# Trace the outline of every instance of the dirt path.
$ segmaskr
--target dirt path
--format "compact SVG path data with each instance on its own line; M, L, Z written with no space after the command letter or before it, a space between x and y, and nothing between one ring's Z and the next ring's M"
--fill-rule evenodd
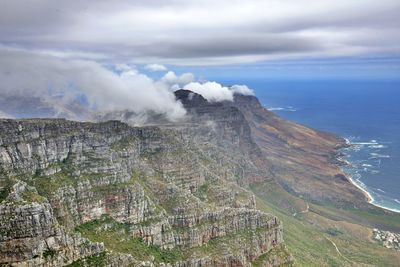
M307 205L305 210L299 212L301 213L305 213L309 212L309 205L307 202L306 205Z
M297 212L293 213L294 218L296 216L297 216L298 213L303 214L309 212L309 205L306 201L306 209L298 212L297 214Z
M352 261L343 255L340 251L338 247L334 241L324 235L323 235L335 248L337 252L341 257L350 262L352 262Z

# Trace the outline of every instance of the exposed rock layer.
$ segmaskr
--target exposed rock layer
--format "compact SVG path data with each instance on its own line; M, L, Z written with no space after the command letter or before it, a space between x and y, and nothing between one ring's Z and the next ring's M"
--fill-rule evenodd
M258 211L255 206L254 196L242 187L254 182L271 179L260 149L253 141L250 128L242 113L235 107L218 104L209 104L198 98L197 108L190 111L191 119L181 124L137 128L115 121L100 123L82 123L63 120L0 120L0 176L2 201L0 205L0 231L2 235L0 242L0 263L34 265L58 266L106 258L101 264L108 265L124 265L130 263L137 265L210 266L249 266L251 262L275 249L284 250L281 224L276 217ZM105 214L115 223L103 225L97 233L100 237L108 231L110 225L126 225L130 238L139 238L151 248L155 247L166 251L171 250L192 251L185 258L167 263L153 257L146 261L136 259L128 254L109 252L104 244L93 242L80 236L74 230L96 220L101 220ZM271 259L267 265L274 265L293 262L290 255L285 252L285 257ZM202 248L212 242L219 242L215 253L208 253Z

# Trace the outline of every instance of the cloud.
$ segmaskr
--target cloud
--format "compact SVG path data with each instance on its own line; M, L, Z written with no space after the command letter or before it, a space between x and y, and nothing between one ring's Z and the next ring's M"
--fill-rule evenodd
M191 73L184 73L178 76L173 71L169 71L161 78L160 82L164 83L174 90L176 90L183 87L185 85L194 81L195 79L194 75Z
M48 102L55 103L55 98L61 104L79 100L83 98L91 109L102 112L129 110L136 112L154 111L160 113L165 113L169 119L174 120L181 118L185 115L185 110L175 98L167 85L152 79L127 65L119 66L120 73L114 72L100 64L92 61L64 59L46 55L40 55L20 50L0 49L0 95L5 96L28 96L46 98Z
M0 111L0 119L8 118L12 118L10 119L15 118L13 116L6 113L2 111Z
M200 94L210 102L229 101L233 101L233 96L235 93L245 95L254 95L253 90L249 88L245 85L235 85L228 87L221 85L220 83L207 81L208 82L191 82L185 85L184 89L190 90L196 93Z
M117 65L116 63L114 67L115 69L115 70L119 72L132 71L134 70L134 67L127 64L119 63Z
M265 1L255 0L243 1L235 0L205 1L175 0L123 1L116 3L104 0L68 1L35 0L31 1L13 0L15 1L3 1L0 12L0 42L4 45L22 47L31 51L41 51L62 57L77 59L90 59L108 63L125 62L136 64L147 64L152 61L161 64L188 65L215 65L262 61L272 59L281 59L362 55L379 54L400 54L400 36L398 31L400 6L399 0L341 0L331 1L309 0L298 0L294 5L292 1L272 0ZM212 16L212 20L198 19Z
M156 72L161 71L167 71L167 69L164 65L158 64L147 64L144 68L148 70Z
M202 83L196 82L192 82L184 86L184 89L190 90L199 94L200 94L209 101L212 102L225 101L225 100L229 101L233 101L233 92L227 87L223 86L220 84L216 82L206 82Z
M183 118L186 113L180 102L176 102L173 91L182 87L200 94L210 102L225 101L233 101L233 93L247 94L253 94L252 90L245 85L234 85L230 88L213 81L198 82L192 73L185 73L178 75L172 71L168 71L160 80L155 80L141 73L131 65L125 64L117 64L109 68L93 61L62 58L39 53L34 53L20 49L8 49L0 46L0 96L4 99L22 99L32 107L40 106L35 112L44 112L47 108L52 108L52 114L69 117L73 119L80 118L87 114L81 106L85 106L88 110L97 113L105 113L124 114L120 111L130 110L146 118L145 113L152 112L165 114L167 118L173 121ZM6 108L2 109L1 117L10 117ZM80 114L71 114L74 110Z
M246 86L247 85L234 85L230 87L230 89L233 93L233 94L250 95L254 95L254 91Z

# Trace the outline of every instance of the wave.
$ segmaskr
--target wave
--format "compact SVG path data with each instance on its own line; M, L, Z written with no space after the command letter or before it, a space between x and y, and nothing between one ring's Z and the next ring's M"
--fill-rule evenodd
M381 160L387 158L391 158L391 156L383 153L375 153L388 147L389 142L383 142L373 139L364 141L359 137L352 136L345 139L350 146L349 148L344 149L346 156L345 158L349 160L351 164L342 169L348 174L350 182L365 194L368 198L368 202L378 207L395 212L400 213L400 200L389 197L385 191L379 188L370 188L362 181L364 174L375 175L381 172L378 170L381 164Z
M378 145L378 143L374 142L351 142L352 145Z
M386 155L375 153L370 153L370 156L372 156L368 159L375 159L386 158L390 158L390 155Z
M270 111L286 111L293 112L297 111L297 109L291 106L286 106L288 107L274 107L266 108Z
M369 145L368 147L373 149L377 149L386 148L386 146L379 144L375 145Z
M379 203L376 200L373 196L372 193L369 192L367 186L359 180L359 178L355 181L350 175L349 179L351 183L359 189L367 196L368 200L369 203L373 205L393 212L400 213L400 209L398 209L386 206ZM399 204L400 204L400 201L397 199L391 199L393 200ZM385 191L378 189L379 190L383 192Z
M362 183L359 179L359 178L355 180L350 175L349 179L351 183L359 189L368 197L368 201L369 203L373 203L375 199L373 197L370 192L368 192L367 188L364 183Z

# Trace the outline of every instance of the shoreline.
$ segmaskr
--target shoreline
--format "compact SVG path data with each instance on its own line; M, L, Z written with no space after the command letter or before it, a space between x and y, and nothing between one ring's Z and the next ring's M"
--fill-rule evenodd
M366 191L368 190L362 187L362 186L355 182L349 174L346 174L346 176L350 183L359 189L364 195L367 199L367 202L370 204L382 209L390 211L395 213L399 213L400 215L400 210L395 209L387 207L374 203L375 199L373 197L370 192Z
M353 180L352 176L348 173L342 168L344 166L339 166L345 175L345 176L351 184L360 190L367 199L368 203L377 207L385 210L400 214L400 210L394 209L387 207L374 203L375 200L371 193L365 188ZM347 167L353 165L348 161L344 159L339 157L338 160L342 162L346 163ZM349 147L353 145L348 139L344 138L344 139Z
M374 199L372 195L365 189L360 185L355 182L352 177L348 174L346 174L346 176L350 183L359 189L367 199L367 202L371 204L373 204Z

